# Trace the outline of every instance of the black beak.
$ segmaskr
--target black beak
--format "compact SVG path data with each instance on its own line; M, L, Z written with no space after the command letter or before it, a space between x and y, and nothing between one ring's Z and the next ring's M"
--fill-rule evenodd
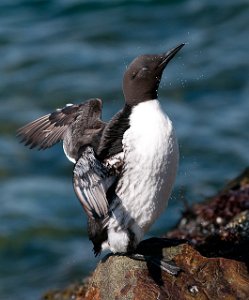
M159 64L159 68L160 68L164 69L168 63L185 44L186 43L181 43L181 44L172 49L165 53L161 55L162 59L163 59L161 63Z

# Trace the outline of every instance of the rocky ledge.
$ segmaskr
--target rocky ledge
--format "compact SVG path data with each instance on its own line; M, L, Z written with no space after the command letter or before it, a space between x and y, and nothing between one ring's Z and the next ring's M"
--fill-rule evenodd
M183 300L188 299L249 299L249 167L240 176L229 183L215 196L191 207L187 207L179 223L175 229L165 235L164 239L155 239L147 240L147 247L146 251L156 255L161 258L166 257L172 259L181 270L177 276L172 276L147 262L137 261L124 256L109 255L99 263L93 274L87 279L80 283L69 286L65 290L49 292L44 295L43 299L52 300L67 300L71 299L80 300L90 300L94 299L109 300L119 300L134 299L138 300L171 299Z

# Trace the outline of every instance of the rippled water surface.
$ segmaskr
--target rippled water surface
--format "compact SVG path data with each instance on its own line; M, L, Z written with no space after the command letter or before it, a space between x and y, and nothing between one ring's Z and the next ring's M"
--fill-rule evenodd
M182 200L199 201L205 196L212 195L229 179L236 175L249 164L249 86L248 65L249 41L248 37L249 13L248 1L215 1L211 0L161 1L101 1L55 0L47 1L1 0L0 5L0 188L1 193L0 226L0 299L38 299L45 290L58 287L81 278L94 268L98 260L93 257L85 228L86 219L74 194L71 182L72 165L66 160L60 145L44 152L32 151L19 144L15 137L16 128L69 102L79 102L90 97L101 97L104 103L103 119L109 119L124 103L121 88L122 75L127 65L137 54L154 53L167 50L180 42L188 43L166 69L160 88L161 103L174 122L178 136L181 153L180 168L175 189L168 209L153 227L150 234L161 234L176 223L183 208Z

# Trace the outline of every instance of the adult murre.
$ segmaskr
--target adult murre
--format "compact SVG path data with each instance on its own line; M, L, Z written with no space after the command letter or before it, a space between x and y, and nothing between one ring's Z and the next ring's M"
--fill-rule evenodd
M101 120L102 102L98 99L91 99L79 105L69 105L50 114L36 120L19 129L18 134L26 144L32 148L37 146L41 149L45 149L62 140L65 154L75 164L73 177L75 191L88 216L88 227L89 237L93 242L95 255L99 254L102 249L108 248L114 253L129 253L135 258L139 258L135 252L137 246L150 227L166 207L172 189L176 174L178 162L178 146L171 121L161 108L157 98L157 92L163 71L168 63L185 44L181 44L166 53L155 55L143 55L136 58L129 66L124 74L123 89L125 100L125 107L106 123ZM175 275L179 269L171 263L165 263L163 269Z

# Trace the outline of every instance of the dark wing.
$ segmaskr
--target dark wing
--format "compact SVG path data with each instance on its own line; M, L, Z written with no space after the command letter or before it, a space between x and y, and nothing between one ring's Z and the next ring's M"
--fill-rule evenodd
M115 174L111 174L110 170L97 159L92 148L88 146L82 153L74 168L74 176L73 180L75 192L87 214L89 218L97 220L103 220L108 217L109 205L106 194L111 185L115 182L116 178Z
M123 152L122 143L123 136L125 132L129 127L129 117L131 113L131 107L127 105L125 105L125 107L113 117L110 121L106 126L103 132L97 152L98 157L102 160L106 159L119 153Z
M115 196L115 190L123 164L122 147L123 134L129 127L129 119L131 108L126 105L123 110L116 114L112 120L106 125L102 133L100 142L97 148L96 155L91 146L85 148L75 166L74 173L74 188L76 193L88 216L88 229L89 239L93 242L95 255L98 255L101 251L103 242L107 241L107 226L110 214L109 207ZM103 160L106 164L102 164Z
M121 172L123 164L122 147L122 141L124 132L129 128L129 117L132 109L128 106L125 106L123 110L116 114L110 122L104 128L96 155L92 147L86 147L82 153L75 166L74 173L74 189L88 216L93 219L100 219L107 216L109 209L109 204L112 200L115 192L115 185ZM105 160L105 164L101 163Z
M21 137L21 142L25 142L25 145L31 148L37 147L40 149L45 149L52 146L62 140L68 127L72 124L81 113L90 108L94 108L100 116L101 112L102 103L100 99L91 99L87 101L78 105L76 104L71 104L61 109L57 109L56 111L50 114L44 116L24 126L17 131L17 136Z

